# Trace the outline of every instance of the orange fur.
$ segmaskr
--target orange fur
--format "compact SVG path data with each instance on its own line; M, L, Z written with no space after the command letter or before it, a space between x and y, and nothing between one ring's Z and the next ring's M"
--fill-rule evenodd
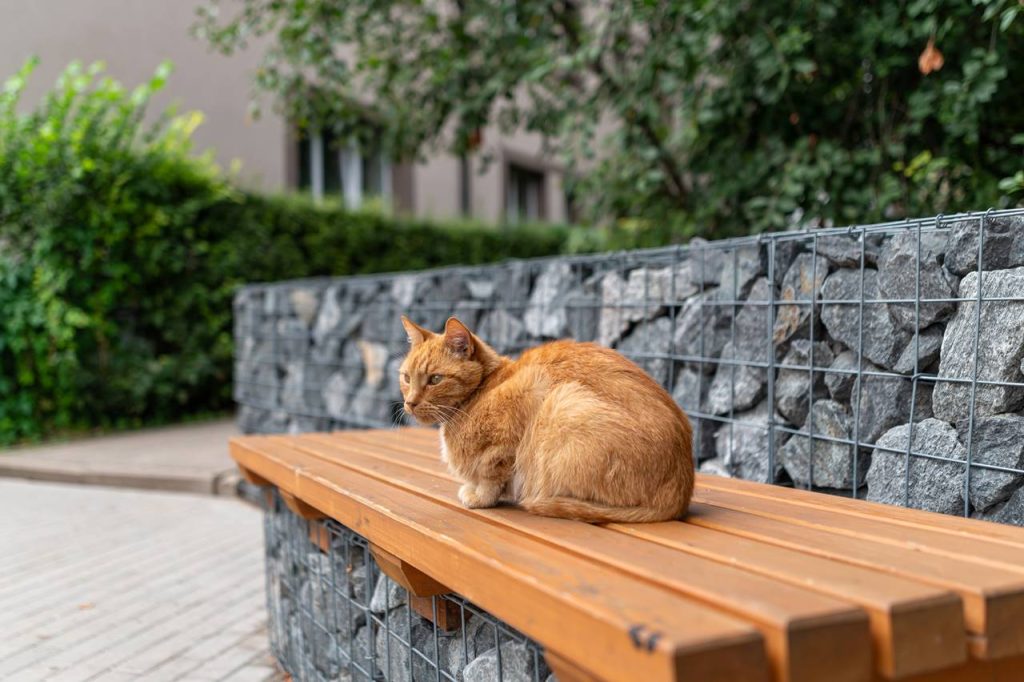
M533 513L592 522L649 522L678 518L686 512L694 486L690 421L664 389L637 366L617 352L589 343L557 340L526 351L516 361L500 355L453 317L447 321L444 334L434 334L402 317L412 346L399 371L406 410L422 423L441 423L442 455L453 473L465 482L458 495L466 507L492 507L505 498Z

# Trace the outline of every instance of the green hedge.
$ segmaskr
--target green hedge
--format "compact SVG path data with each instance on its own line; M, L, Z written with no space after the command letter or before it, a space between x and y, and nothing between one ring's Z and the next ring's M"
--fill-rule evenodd
M470 224L445 226L312 205L297 198L261 196L232 189L207 158L193 155L188 139L200 116L163 116L154 125L142 122L146 105L169 73L163 66L152 80L130 93L101 73L102 67L70 66L53 90L29 113L17 113L17 100L34 65L30 62L0 95L0 444L43 438L60 432L167 422L229 409L232 364L231 297L238 284L320 275L345 275L552 254L568 248L568 230L557 228L494 229Z

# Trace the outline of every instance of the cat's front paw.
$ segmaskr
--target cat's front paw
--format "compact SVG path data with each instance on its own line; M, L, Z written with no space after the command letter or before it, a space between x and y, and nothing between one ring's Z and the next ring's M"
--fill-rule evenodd
M479 497L476 493L476 485L469 483L465 483L460 488L458 492L458 496L461 503L468 508L477 508L481 506Z

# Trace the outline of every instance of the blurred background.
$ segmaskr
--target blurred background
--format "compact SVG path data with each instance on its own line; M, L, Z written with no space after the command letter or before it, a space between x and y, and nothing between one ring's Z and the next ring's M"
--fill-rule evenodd
M180 421L230 410L232 292L243 282L400 270L560 253L608 250L788 229L849 224L1019 204L1024 193L1024 91L1017 68L1024 56L1024 7L1016 0L917 0L905 2L576 2L569 0L402 2L379 0L245 0L214 2L139 0L0 0L0 70L7 78L0 106L0 443L16 443L89 431Z

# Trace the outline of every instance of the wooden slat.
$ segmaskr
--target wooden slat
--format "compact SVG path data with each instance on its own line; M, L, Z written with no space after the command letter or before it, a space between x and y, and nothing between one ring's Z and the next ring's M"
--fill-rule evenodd
M952 535L929 527L888 523L878 518L832 510L823 504L819 506L797 504L763 495L752 495L726 489L702 479L695 492L695 498L703 502L810 527L826 529L833 533L854 537L869 538L875 541L899 547L910 547L942 557L960 559L1017 572L1024 578L1024 546L989 541L983 538L970 538L959 535ZM945 516L932 513L936 526L940 526Z
M790 547L796 550L896 574L958 592L964 601L964 615L969 630L981 636L972 639L971 654L983 658L1013 656L1024 653L1024 608L1020 572L1018 539L1022 530L984 522L856 501L814 493L699 474L694 509L700 509L699 502L714 496L715 502L748 512L771 506L768 518L805 526L793 533L794 545L780 543L772 531L742 535L756 540ZM380 434L387 442L419 442L427 446L418 453L423 462L433 461L429 446L438 447L438 433L423 428ZM705 526L732 533L736 530L725 525ZM822 541L815 547L805 541L810 536ZM697 525L705 525L707 519L693 519Z
M963 598L965 621L968 631L984 637L983 646L971 647L972 655L995 658L1021 655L1024 649L1024 583L1016 573L962 559L939 557L907 547L894 546L859 537L839 535L823 529L814 528L722 507L695 502L691 506L687 523L786 547L807 553L880 570L953 590Z
M575 552L589 560L599 562L755 621L765 636L777 679L784 680L853 679L869 678L871 658L866 618L861 611L842 601L738 569L592 525L528 515L516 510L498 509L471 513L520 533ZM456 496L458 485L449 477L425 472L396 460L391 453L348 437L310 435L287 438L287 442L327 461L423 495L455 511L464 512Z
M742 494L781 500L796 505L840 511L876 520L882 523L922 528L955 536L972 543L982 540L1007 544L1017 547L1024 547L1024 528L949 515L943 515L930 512L831 495L825 495L804 490L759 484L738 479L728 479L711 475L697 474L697 486L703 488L712 488ZM436 442L437 434L428 429L410 429L401 431L404 436L412 438L410 431L421 431L426 432L415 436L429 443L431 438Z
M1021 682L1024 678L1024 657L1009 658L990 661L975 661L945 670L908 678L905 682Z
M576 556L461 513L438 515L438 504L361 474L326 463L266 437L233 438L230 449L236 461L397 556L415 562L417 567L539 641L559 641L562 655L584 669L601 671L601 677L611 680L765 680L769 674L761 636L752 626L738 619L583 560Z
M858 604L869 613L878 667L885 676L897 678L959 664L967 658L961 601L951 591L873 570L682 523L611 526L621 532L761 574L770 578L812 589ZM352 432L328 437L308 436L319 442L337 444L339 456L353 447L371 451L380 458L450 478L428 441L406 438L408 433Z

